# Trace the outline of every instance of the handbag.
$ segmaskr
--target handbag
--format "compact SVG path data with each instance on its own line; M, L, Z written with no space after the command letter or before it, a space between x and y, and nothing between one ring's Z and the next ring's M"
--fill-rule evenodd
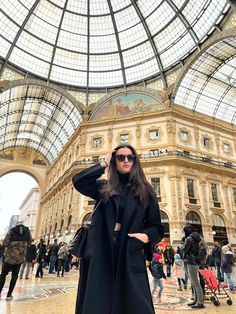
M87 237L89 229L89 225L88 222L97 209L101 202L101 200L100 200L87 220L76 232L73 238L70 242L68 246L68 253L79 258L81 258L83 254L86 244Z

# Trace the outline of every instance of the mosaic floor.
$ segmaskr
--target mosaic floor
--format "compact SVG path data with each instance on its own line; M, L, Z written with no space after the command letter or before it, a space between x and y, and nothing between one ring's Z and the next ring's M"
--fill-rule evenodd
M9 276L2 293L2 297L0 301L0 314L32 314L34 310L39 314L74 314L74 310L78 277L78 271L74 270L69 274L67 272L64 278L57 278L54 274L50 275L46 274L43 279L35 278L18 280L14 293L14 297L12 301L5 301L8 286ZM185 313L183 314L194 313L211 314L215 313L234 314L236 313L236 294L230 294L234 303L231 306L227 305L225 298L221 300L220 306L214 306L209 300L205 302L206 308L199 310L190 309L186 303L191 299L191 290L177 291L176 281L170 277L166 283L164 280L164 289L161 303L158 303L157 297L155 294L153 300L156 313L167 313L170 311L176 314ZM152 287L152 280L149 281Z

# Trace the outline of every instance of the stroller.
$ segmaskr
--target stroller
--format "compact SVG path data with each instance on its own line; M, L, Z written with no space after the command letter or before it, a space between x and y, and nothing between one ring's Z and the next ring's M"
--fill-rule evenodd
M228 300L226 301L228 305L232 305L233 303L231 298L225 289L228 286L224 283L219 282L215 276L213 270L209 269L199 269L200 274L204 277L205 283L206 294L210 294L210 300L215 306L219 306L220 304L220 299L226 298Z

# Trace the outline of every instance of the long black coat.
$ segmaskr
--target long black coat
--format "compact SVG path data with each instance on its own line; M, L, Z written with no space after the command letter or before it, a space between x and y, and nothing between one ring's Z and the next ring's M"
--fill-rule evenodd
M105 205L102 201L94 214L88 237L87 245L84 256L81 258L80 271L80 277L76 308L76 314L154 314L147 273L144 252L147 246L141 241L137 239L128 237L128 233L134 233L139 232L148 234L150 240L149 247L151 247L150 243L156 243L162 239L163 235L163 228L161 224L159 207L152 199L146 210L131 190L128 194L122 220L122 227L120 231L120 245L119 256L114 261L113 238L114 230L119 204L119 196L112 196ZM98 201L100 200L99 187L99 182L97 179L104 173L104 169L99 164L84 170L74 176L72 180L75 188L81 193Z

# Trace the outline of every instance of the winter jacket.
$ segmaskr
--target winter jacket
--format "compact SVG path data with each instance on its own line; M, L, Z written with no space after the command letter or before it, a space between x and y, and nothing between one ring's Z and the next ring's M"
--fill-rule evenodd
M177 279L178 278L183 279L185 278L184 267L184 263L182 259L176 259L173 266L171 270L171 274L175 273Z
M49 250L48 255L51 256L57 256L59 248L59 245L56 243L54 243L49 246Z
M198 253L199 243L201 239L200 235L198 232L194 231L186 238L184 243L181 248L182 253L183 251L184 262L194 265L198 265L202 264L197 260Z
M36 246L35 244L31 244L28 248L27 246L26 260L25 258L26 262L33 262L31 261L36 260L36 255L37 249L36 251Z
M226 273L232 273L232 266L234 262L234 257L232 251L227 251L224 256L224 258L223 263L221 267L222 267L222 271Z
M153 277L158 278L156 279L160 279L162 278L166 279L166 276L163 270L163 266L162 263L154 259L153 259L151 263L151 269ZM152 271L155 266L153 265L157 265L157 272L158 272L157 276L153 274L155 273Z
M174 261L174 251L172 247L168 248L165 248L163 255L164 255L165 264L168 264L173 265Z
M221 259L222 251L220 247L216 247L214 248L213 248L212 252L212 256L214 260L214 264L217 265L221 265Z
M46 256L47 250L47 246L44 244L40 243L39 247L38 245L36 260L38 262L44 261Z
M4 262L5 262L12 265L22 264L25 260L26 256L27 248L31 243L32 239L29 228L23 225L24 224L19 224L10 230L3 241L3 245L6 249L5 248Z
M69 254L67 248L66 248L62 246L62 248L61 246L58 252L58 258L66 261L67 259L68 261L68 256Z

